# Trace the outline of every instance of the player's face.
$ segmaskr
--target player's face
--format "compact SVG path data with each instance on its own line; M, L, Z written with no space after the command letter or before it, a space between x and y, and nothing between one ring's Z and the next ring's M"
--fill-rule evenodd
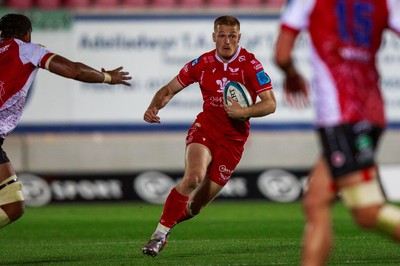
M237 26L218 25L216 29L213 34L213 40L216 44L216 50L218 55L224 62L228 62L235 54L237 52L241 35Z

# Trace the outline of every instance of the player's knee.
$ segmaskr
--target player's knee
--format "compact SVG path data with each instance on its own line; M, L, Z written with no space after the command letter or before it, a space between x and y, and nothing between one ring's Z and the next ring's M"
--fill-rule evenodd
M193 189L197 188L200 183L202 182L202 178L201 175L196 172L190 172L186 179L186 186L189 188Z
M303 198L302 201L302 203L303 209L306 214L310 214L314 211L317 211L322 208L326 206L330 202L323 200L323 198L311 193L306 193Z

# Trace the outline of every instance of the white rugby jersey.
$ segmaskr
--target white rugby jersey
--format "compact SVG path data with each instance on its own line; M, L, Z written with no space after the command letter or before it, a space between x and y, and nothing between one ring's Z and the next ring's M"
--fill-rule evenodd
M376 65L376 56L382 40L382 36L385 29L390 29L400 35L400 0L291 0L283 12L281 19L281 29L291 31L297 34L303 30L308 30L311 41L311 62L313 70L313 78L312 87L314 91L317 116L317 126L331 126L343 123L353 123L363 120L367 120L377 125L384 126L386 122L384 113L383 98L379 86L379 75Z
M46 61L54 54L49 50L39 45L32 43L26 43L18 39L10 39L0 43L0 137L3 138L9 134L17 125L22 115L28 91L34 80L39 68L45 68Z

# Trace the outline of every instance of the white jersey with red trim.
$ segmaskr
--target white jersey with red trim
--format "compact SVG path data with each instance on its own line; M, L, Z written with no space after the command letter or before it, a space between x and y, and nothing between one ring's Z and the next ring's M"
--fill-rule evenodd
M317 125L322 126L331 126L346 123L354 123L361 120L367 120L382 127L386 124L382 94L379 87L379 75L376 65L376 56L382 40L382 36L385 29L390 29L400 35L400 0L291 0L284 10L281 19L281 29L292 31L296 34L303 30L308 30L312 44L311 55L311 61L313 69L313 80L312 84L315 96L317 115Z
M26 43L18 39L11 39L0 43L0 137L3 138L9 134L17 125L22 115L28 91L36 76L39 67L44 69L46 62L53 53L39 45L31 43Z
M264 91L272 89L272 85L270 77L266 74L262 65L255 57L252 53L250 53L245 49L239 46L239 49L229 62L224 63L217 54L215 49L202 55L198 58L188 63L183 67L178 75L179 82L185 87L193 83L198 82L202 93L203 101L203 112L199 114L203 121L207 121L207 125L212 129L215 129L226 136L234 137L238 136L247 137L249 133L249 122L240 122L229 118L223 106L223 89L228 82L235 81L242 83L249 91L254 102L256 102L257 95Z

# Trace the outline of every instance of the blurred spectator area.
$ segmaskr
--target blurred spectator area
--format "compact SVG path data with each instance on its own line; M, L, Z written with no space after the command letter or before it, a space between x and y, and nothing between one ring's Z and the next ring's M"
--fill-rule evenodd
M261 11L260 8L273 9L278 9L282 7L287 0L0 0L0 9L9 8L9 9L24 10L34 9L49 10L65 9L70 10L100 10L118 9L122 10L139 9L180 9L196 9L209 8L213 9L217 8L250 9Z

